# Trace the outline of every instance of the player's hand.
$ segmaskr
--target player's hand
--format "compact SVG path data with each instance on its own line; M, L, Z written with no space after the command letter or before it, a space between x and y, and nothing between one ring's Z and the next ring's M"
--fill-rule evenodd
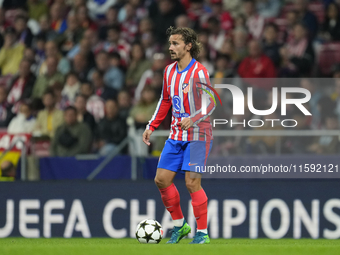
M147 145L149 146L150 144L150 137L153 131L146 129L143 134L143 142Z
M188 130L193 124L192 120L189 118L185 118L178 124L180 124L182 129L184 130Z

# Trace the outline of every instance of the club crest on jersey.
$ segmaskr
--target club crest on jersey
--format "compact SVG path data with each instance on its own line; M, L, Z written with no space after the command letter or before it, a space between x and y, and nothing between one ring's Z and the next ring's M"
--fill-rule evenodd
M183 83L182 88L183 93L185 93L185 94L189 92L189 89L190 87L188 83Z

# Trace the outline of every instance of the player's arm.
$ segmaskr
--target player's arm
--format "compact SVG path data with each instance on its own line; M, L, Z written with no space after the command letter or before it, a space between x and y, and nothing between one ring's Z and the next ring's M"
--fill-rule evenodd
M216 107L213 96L214 96L213 92L206 86L203 85L206 84L210 86L212 86L211 85L208 72L204 69L203 69L196 71L194 77L194 84L193 88L192 93L194 93L194 97L197 101L198 109L196 108L194 113L191 114L190 119L191 125L200 123L200 122L205 120L209 115L211 115L215 108ZM207 105L206 114L202 114L201 100L202 94L206 94L208 99ZM206 92L207 90L210 94L210 95ZM201 95L199 97L195 96L197 95Z
M155 112L152 117L148 124L144 133L143 134L143 140L147 145L151 145L150 144L149 140L152 133L161 123L167 115L168 112L171 106L171 98L167 90L166 74L166 70L164 73L163 84L163 86L161 96L157 105Z

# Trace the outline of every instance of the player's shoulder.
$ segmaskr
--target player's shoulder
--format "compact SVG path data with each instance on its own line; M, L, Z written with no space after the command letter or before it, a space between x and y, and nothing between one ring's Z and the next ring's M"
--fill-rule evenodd
M195 69L195 73L197 73L197 74L201 71L202 71L206 74L209 74L208 71L203 64L202 64L196 60L195 65L196 65Z
M176 65L177 61L174 62L166 66L164 70L166 72L168 70L170 70Z

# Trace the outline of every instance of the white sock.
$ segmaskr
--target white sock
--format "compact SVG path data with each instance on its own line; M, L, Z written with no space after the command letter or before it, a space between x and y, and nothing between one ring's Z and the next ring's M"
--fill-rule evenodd
M197 232L201 232L205 234L209 234L208 233L207 229L199 229L201 230L197 229Z
M173 220L173 223L175 227L182 227L184 223L184 218L181 219Z

